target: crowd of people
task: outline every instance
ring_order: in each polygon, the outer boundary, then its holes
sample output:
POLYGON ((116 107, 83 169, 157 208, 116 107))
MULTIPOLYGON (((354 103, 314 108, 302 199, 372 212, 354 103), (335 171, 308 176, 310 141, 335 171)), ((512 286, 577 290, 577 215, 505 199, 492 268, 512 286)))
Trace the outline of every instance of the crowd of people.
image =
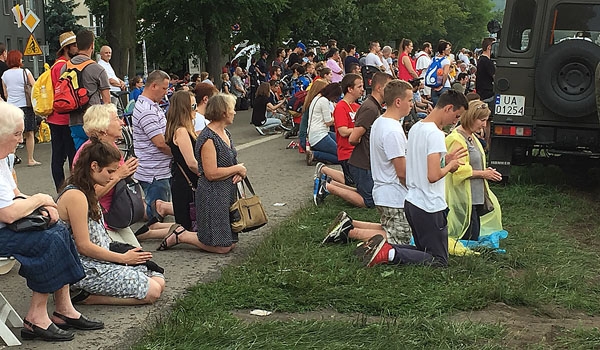
POLYGON ((72 304, 101 304, 128 305, 154 303, 165 289, 164 270, 152 261, 153 254, 142 249, 139 240, 160 239, 159 252, 183 243, 207 252, 225 254, 235 248, 239 236, 231 230, 229 209, 237 197, 237 184, 246 177, 246 167, 239 161, 229 127, 247 97, 252 99, 252 123, 260 135, 287 128, 282 124, 289 112, 288 98, 298 97, 298 143, 308 165, 315 165, 313 200, 318 206, 331 193, 359 208, 378 208, 380 223, 357 221, 343 211, 335 218, 322 243, 347 243, 353 240, 364 241, 354 252, 365 265, 388 264, 420 264, 447 267, 450 244, 459 240, 477 241, 480 237, 502 230, 501 209, 487 182, 502 180, 502 175, 486 165, 484 136, 490 113, 493 67, 488 65, 491 40, 485 38, 480 59, 472 62, 469 50, 462 50, 455 62, 449 41, 440 40, 434 53, 429 42, 413 57, 413 41, 404 38, 398 51, 374 41, 369 46, 369 53, 359 57, 353 44, 340 51, 334 39, 314 53, 299 41, 293 50, 279 49, 269 68, 266 50, 252 63, 248 73, 235 64, 223 71, 221 90, 207 74, 184 76, 184 82, 158 69, 143 79, 120 80, 110 65, 111 48, 103 45, 98 62, 93 61, 95 36, 91 31, 83 30, 76 35, 71 31, 60 35, 58 58, 50 72, 54 87, 71 67, 84 65, 78 74, 90 100, 81 108, 65 113, 52 112, 47 119, 52 132, 51 170, 58 199, 45 194, 23 195, 17 188, 12 168, 15 150, 25 138, 28 149, 28 166, 38 166, 28 143, 35 129, 35 116, 25 100, 24 87, 35 82, 30 72, 22 67, 20 52, 7 52, 0 43, 0 58, 7 58, 8 69, 2 74, 3 94, 0 103, 0 235, 0 256, 14 256, 22 265, 20 272, 34 294, 22 330, 22 338, 64 342, 75 337, 70 328, 89 330, 104 328, 104 324, 81 315, 72 304), (114 204, 121 201, 120 182, 143 189, 143 225, 135 232, 128 226, 119 228, 106 220, 114 204), (128 90, 134 105, 131 123, 135 156, 125 159, 117 146, 124 125, 110 92, 128 90), (17 233, 11 224, 25 219, 37 209, 47 216, 47 228, 25 235, 17 233), (430 66, 438 59, 441 83, 434 87, 422 82, 430 66), (52 317, 46 313, 48 294, 54 293, 55 311, 52 317), (66 176, 62 166, 69 160, 70 176, 66 176), (45 242, 43 252, 32 247, 38 242, 45 242), (166 215, 174 216, 174 223, 163 222, 166 215), (167 97, 169 106, 165 113, 162 103, 167 97))

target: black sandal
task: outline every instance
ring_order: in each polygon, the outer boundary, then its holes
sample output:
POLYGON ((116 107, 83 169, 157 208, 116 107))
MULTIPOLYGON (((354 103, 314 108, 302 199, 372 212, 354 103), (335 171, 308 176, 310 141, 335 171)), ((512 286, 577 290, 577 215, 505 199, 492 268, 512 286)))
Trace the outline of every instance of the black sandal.
POLYGON ((167 234, 157 249, 157 251, 162 251, 167 250, 179 244, 179 240, 178 236, 184 232, 185 232, 185 228, 179 224, 173 224, 169 229, 167 234), (167 241, 170 236, 175 235, 175 244, 168 246, 167 241), (177 231, 180 227, 182 229, 178 231, 177 231))
POLYGON ((21 338, 24 340, 33 340, 38 338, 44 341, 70 341, 74 339, 74 333, 69 331, 64 330, 59 328, 52 322, 46 330, 42 328, 37 326, 25 319, 24 318, 23 323, 32 329, 23 328, 21 331, 21 338))
POLYGON ((98 330, 104 328, 104 323, 100 321, 92 320, 89 319, 83 315, 82 315, 77 319, 72 318, 68 317, 56 312, 52 315, 65 322, 65 323, 56 324, 57 327, 66 330, 71 328, 81 330, 98 330))

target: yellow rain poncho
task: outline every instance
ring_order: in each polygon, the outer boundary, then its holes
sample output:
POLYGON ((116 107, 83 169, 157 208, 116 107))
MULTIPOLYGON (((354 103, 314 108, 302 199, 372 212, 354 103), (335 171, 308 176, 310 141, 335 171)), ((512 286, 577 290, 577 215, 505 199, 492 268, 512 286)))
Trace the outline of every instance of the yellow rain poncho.
MULTIPOLYGON (((473 170, 470 164, 468 153, 464 159, 465 164, 460 166, 454 173, 447 173, 445 181, 445 193, 449 211, 447 219, 448 223, 449 249, 449 253, 455 255, 466 255, 473 252, 458 241, 465 234, 470 222, 471 215, 477 215, 477 213, 472 213, 472 202, 470 178, 473 174, 473 170)), ((480 218, 481 225, 480 234, 480 242, 484 237, 503 230, 501 216, 501 209, 496 197, 490 189, 487 180, 484 179, 484 187, 488 194, 494 208, 494 210, 480 218)), ((466 139, 455 130, 447 136, 445 141, 448 152, 460 147, 467 149, 466 139)), ((485 169, 486 160, 485 153, 478 139, 474 138, 475 144, 480 151, 485 169)))

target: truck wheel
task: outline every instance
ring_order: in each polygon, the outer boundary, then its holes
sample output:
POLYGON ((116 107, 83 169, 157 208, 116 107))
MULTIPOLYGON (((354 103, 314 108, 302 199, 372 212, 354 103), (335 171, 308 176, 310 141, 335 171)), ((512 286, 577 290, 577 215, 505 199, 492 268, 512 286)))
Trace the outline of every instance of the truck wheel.
POLYGON ((581 117, 589 114, 596 109, 595 86, 594 78, 596 67, 600 59, 600 46, 583 39, 571 39, 556 44, 549 48, 540 59, 536 69, 535 78, 536 94, 548 109, 560 115, 567 117, 581 117))

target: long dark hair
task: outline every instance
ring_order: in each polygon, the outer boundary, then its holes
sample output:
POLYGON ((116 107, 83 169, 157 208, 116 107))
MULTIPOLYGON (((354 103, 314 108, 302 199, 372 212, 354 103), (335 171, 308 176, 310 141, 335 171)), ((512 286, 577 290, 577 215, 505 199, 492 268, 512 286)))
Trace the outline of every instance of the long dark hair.
POLYGON ((95 221, 99 221, 102 215, 98 202, 94 187, 95 183, 91 173, 91 164, 96 161, 101 169, 115 162, 119 162, 122 156, 119 150, 113 145, 109 144, 94 137, 90 138, 91 143, 84 146, 80 153, 78 160, 74 165, 72 175, 67 179, 66 184, 74 185, 78 189, 83 192, 87 199, 88 203, 88 215, 95 221))

